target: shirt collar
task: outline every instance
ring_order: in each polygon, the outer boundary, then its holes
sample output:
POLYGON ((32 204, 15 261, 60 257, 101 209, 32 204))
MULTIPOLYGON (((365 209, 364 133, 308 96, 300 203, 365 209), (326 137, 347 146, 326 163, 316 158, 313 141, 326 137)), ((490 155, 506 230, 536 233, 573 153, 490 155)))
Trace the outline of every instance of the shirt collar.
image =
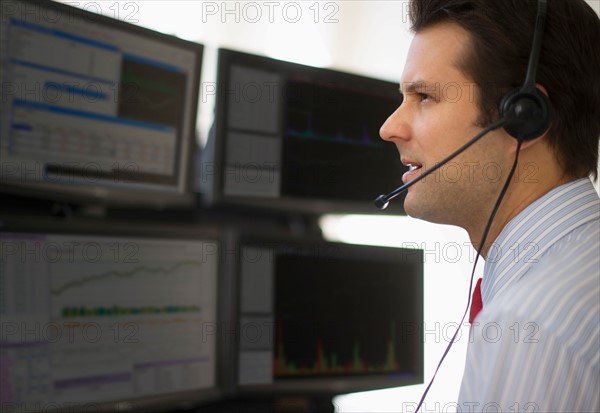
POLYGON ((500 293, 510 284, 523 277, 531 266, 537 262, 553 244, 576 228, 588 222, 600 218, 600 200, 590 178, 583 178, 568 183, 555 188, 531 204, 522 211, 506 225, 489 250, 485 265, 482 286, 482 297, 484 304, 500 293))

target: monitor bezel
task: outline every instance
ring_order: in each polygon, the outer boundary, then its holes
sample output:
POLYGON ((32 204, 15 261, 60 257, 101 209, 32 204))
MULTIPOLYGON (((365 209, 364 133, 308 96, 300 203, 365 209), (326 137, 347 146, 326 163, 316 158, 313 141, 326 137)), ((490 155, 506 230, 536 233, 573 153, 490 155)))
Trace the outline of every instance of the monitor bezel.
MULTIPOLYGON (((84 206, 92 205, 96 206, 126 208, 141 208, 159 210, 170 208, 187 209, 195 206, 196 196, 193 185, 194 159, 198 145, 197 138, 197 124, 201 74, 203 59, 204 45, 169 35, 127 22, 65 4, 49 0, 10 0, 58 14, 81 19, 108 27, 124 31, 185 49, 194 55, 194 70, 190 75, 188 86, 192 92, 190 99, 191 106, 189 120, 183 127, 178 146, 176 180, 176 184, 163 189, 139 188, 126 185, 111 186, 101 180, 99 184, 61 183, 36 180, 40 182, 28 182, 21 177, 12 178, 4 172, 0 173, 0 193, 12 194, 37 199, 41 199, 84 206)), ((2 8, 3 14, 6 7, 4 3, 2 8)))
MULTIPOLYGON (((86 218, 72 218, 67 220, 60 218, 12 216, 0 221, 0 233, 37 234, 48 234, 82 236, 146 238, 152 240, 215 241, 219 249, 217 256, 217 304, 216 308, 217 324, 221 322, 227 303, 223 303, 223 281, 225 268, 221 253, 225 237, 224 231, 220 227, 207 225, 195 226, 179 223, 136 222, 119 220, 101 220, 86 218)), ((162 394, 94 402, 95 401, 80 403, 85 412, 129 411, 137 412, 170 411, 180 409, 189 409, 209 405, 220 402, 227 398, 225 383, 227 376, 224 367, 230 357, 220 350, 224 342, 219 335, 215 333, 215 346, 217 350, 215 366, 215 385, 209 388, 186 390, 162 394)), ((73 412, 74 406, 69 404, 54 410, 56 402, 49 402, 47 412, 73 412)))
POLYGON ((346 243, 327 241, 317 236, 296 236, 279 234, 272 232, 260 234, 247 232, 236 236, 235 248, 228 248, 236 251, 237 257, 234 270, 235 302, 233 309, 234 325, 241 326, 241 268, 240 261, 242 248, 248 245, 283 246, 293 251, 324 251, 338 250, 344 257, 356 257, 373 258, 373 255, 387 261, 405 262, 415 266, 417 273, 412 275, 417 277, 416 284, 416 306, 420 319, 415 321, 418 345, 416 351, 415 373, 413 377, 402 377, 386 374, 360 376, 286 379, 282 381, 263 384, 240 385, 238 380, 239 350, 237 347, 232 357, 234 366, 231 379, 235 381, 236 394, 243 397, 262 397, 294 395, 331 397, 342 394, 422 384, 424 380, 424 347, 423 332, 421 328, 424 318, 424 265, 423 250, 346 243))
MULTIPOLYGON (((205 200, 207 205, 268 210, 316 215, 330 213, 379 213, 391 215, 406 215, 403 205, 404 196, 384 211, 378 210, 372 202, 294 197, 279 197, 268 198, 226 195, 224 191, 224 177, 226 162, 226 157, 228 109, 227 95, 225 91, 230 80, 230 67, 235 64, 247 67, 269 70, 287 77, 293 74, 301 75, 306 78, 324 83, 346 85, 373 93, 375 91, 396 99, 401 103, 401 96, 395 83, 347 72, 326 68, 321 68, 279 60, 273 58, 220 47, 218 51, 217 80, 214 128, 213 134, 214 144, 212 158, 213 164, 203 181, 210 181, 210 189, 205 200)), ((394 188, 380 187, 373 185, 373 200, 379 195, 376 191, 388 191, 394 188)), ((398 167, 404 171, 408 170, 398 158, 398 167)), ((394 145, 390 143, 389 151, 396 151, 394 145)))

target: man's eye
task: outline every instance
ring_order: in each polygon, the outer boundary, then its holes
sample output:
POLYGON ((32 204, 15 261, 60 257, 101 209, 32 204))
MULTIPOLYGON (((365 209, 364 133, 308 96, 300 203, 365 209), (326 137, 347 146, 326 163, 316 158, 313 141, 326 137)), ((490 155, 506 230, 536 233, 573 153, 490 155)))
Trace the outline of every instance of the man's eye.
POLYGON ((418 97, 421 102, 425 102, 431 100, 432 98, 431 96, 425 93, 417 93, 418 97))

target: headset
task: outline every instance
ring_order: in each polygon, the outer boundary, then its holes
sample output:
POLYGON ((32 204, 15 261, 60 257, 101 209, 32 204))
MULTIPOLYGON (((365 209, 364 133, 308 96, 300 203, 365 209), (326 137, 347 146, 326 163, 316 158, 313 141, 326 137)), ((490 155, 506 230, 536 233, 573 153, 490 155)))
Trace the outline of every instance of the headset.
POLYGON ((503 128, 513 137, 521 141, 532 140, 542 135, 549 129, 552 118, 552 111, 550 102, 547 96, 536 87, 536 75, 538 67, 544 30, 545 30, 547 10, 547 0, 538 0, 538 6, 534 37, 525 81, 523 86, 519 89, 509 93, 503 98, 500 104, 500 115, 507 121, 503 128))
MULTIPOLYGON (((479 245, 471 276, 470 285, 466 308, 459 326, 461 325, 469 309, 474 275, 478 260, 495 216, 511 181, 517 166, 520 150, 523 142, 535 139, 543 135, 550 127, 553 115, 550 100, 536 85, 536 78, 547 15, 547 0, 538 0, 534 36, 526 76, 523 86, 506 94, 501 100, 499 109, 500 119, 494 122, 485 128, 468 142, 446 158, 414 179, 399 187, 388 194, 378 196, 374 202, 378 208, 385 209, 389 202, 417 182, 429 175, 460 154, 490 132, 503 127, 508 134, 516 139, 518 144, 513 165, 494 206, 482 235, 479 245)), ((441 365, 455 340, 460 329, 458 327, 440 360, 432 378, 425 390, 415 412, 419 411, 441 365)))

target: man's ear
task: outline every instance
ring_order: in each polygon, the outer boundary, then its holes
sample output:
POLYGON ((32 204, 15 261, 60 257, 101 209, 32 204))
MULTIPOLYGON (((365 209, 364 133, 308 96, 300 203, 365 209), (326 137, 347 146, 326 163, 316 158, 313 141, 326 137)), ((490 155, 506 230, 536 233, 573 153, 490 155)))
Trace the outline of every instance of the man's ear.
MULTIPOLYGON (((536 138, 532 139, 525 140, 521 145, 521 149, 523 150, 532 147, 532 146, 537 144, 543 140, 547 135, 551 127, 551 123, 550 126, 543 134, 536 138)), ((538 83, 536 83, 536 89, 546 96, 548 99, 549 95, 546 88, 542 85, 538 83)))

